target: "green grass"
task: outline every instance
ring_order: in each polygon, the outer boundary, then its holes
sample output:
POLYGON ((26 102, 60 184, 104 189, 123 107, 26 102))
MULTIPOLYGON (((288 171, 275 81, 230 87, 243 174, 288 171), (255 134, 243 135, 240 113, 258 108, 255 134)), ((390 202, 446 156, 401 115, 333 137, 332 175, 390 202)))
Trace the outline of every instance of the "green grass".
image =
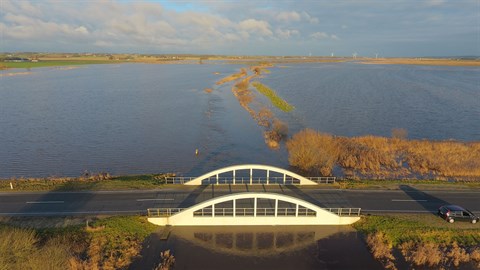
POLYGON ((274 106, 285 112, 289 112, 293 110, 294 110, 294 106, 291 105, 283 99, 276 94, 276 92, 267 86, 259 82, 253 82, 252 85, 261 93, 269 99, 274 106))
POLYGON ((121 176, 113 177, 107 180, 101 180, 78 178, 55 178, 33 179, 8 179, 0 180, 0 191, 60 191, 95 190, 124 190, 147 189, 151 189, 162 188, 164 185, 164 174, 152 174, 150 175, 143 175, 121 176), (10 185, 10 181, 15 189, 11 190, 10 185))
POLYGON ((358 222, 353 225, 356 229, 365 234, 369 234, 379 232, 383 232, 389 241, 396 247, 405 242, 412 241, 418 243, 424 243, 428 242, 440 244, 450 245, 456 242, 463 245, 474 246, 480 244, 480 228, 479 224, 474 224, 461 222, 457 222, 453 224, 448 223, 442 219, 432 214, 395 214, 397 215, 371 216, 364 217, 358 222))
POLYGON ((0 66, 3 66, 7 68, 27 68, 25 69, 32 68, 42 67, 59 66, 63 66, 82 65, 95 64, 99 64, 118 63, 118 61, 112 62, 114 61, 98 60, 44 60, 46 61, 32 62, 0 62, 0 66))

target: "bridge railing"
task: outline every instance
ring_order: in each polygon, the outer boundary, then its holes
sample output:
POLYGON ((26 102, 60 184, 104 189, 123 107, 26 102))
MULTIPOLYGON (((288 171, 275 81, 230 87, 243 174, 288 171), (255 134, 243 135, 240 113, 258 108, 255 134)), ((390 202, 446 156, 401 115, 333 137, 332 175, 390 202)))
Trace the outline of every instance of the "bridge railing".
POLYGON ((324 208, 324 209, 340 216, 360 216, 361 212, 361 208, 324 208))
POLYGON ((321 184, 332 184, 336 183, 337 178, 335 177, 308 177, 306 178, 314 182, 321 184))
MULTIPOLYGON (((266 184, 274 184, 295 185, 301 183, 298 179, 291 177, 286 177, 280 176, 282 177, 217 177, 212 177, 202 180, 202 184, 217 184, 221 185, 232 184, 232 185, 247 184, 259 185, 266 184)), ((184 184, 196 178, 197 177, 165 177, 166 184, 184 184)), ((311 180, 319 184, 332 184, 336 182, 336 177, 307 177, 307 179, 311 180)))
POLYGON ((148 208, 147 211, 147 216, 150 217, 167 217, 173 215, 182 211, 187 208, 148 208))
MULTIPOLYGON (((244 208, 229 208, 207 207, 196 211, 193 213, 194 217, 213 217, 213 213, 215 217, 251 216, 269 216, 273 217, 278 216, 316 217, 316 212, 307 208, 278 208, 275 214, 275 208, 255 208, 244 208)), ((184 210, 186 208, 150 208, 146 210, 149 217, 169 217, 184 210)), ((361 208, 325 208, 323 209, 340 216, 360 216, 361 208)))

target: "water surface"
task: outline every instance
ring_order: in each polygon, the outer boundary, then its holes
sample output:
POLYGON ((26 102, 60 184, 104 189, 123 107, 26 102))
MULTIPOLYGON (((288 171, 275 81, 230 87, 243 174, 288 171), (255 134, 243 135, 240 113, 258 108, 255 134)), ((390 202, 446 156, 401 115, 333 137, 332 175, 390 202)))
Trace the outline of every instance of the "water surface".
MULTIPOLYGON (((259 163, 288 168, 288 158, 284 146, 279 150, 271 150, 264 143, 262 129, 238 103, 231 91, 231 84, 216 86, 215 81, 241 69, 241 65, 215 64, 153 65, 149 64, 84 65, 75 69, 55 68, 31 69, 31 74, 0 77, 0 178, 29 176, 77 176, 86 171, 119 174, 132 174, 174 172, 188 176, 197 175, 227 165, 246 163, 259 163), (213 88, 213 93, 205 93, 204 88, 213 88), (195 156, 195 149, 199 149, 201 155, 195 156)), ((390 136, 391 128, 405 128, 410 138, 480 140, 480 69, 469 67, 435 67, 388 65, 365 65, 353 63, 295 64, 271 68, 271 72, 258 79, 274 89, 297 109, 288 115, 272 107, 274 114, 289 125, 290 135, 306 127, 343 136, 373 135, 390 136)), ((269 105, 267 98, 259 96, 259 100, 269 105)))
POLYGON ((253 226, 249 227, 228 226, 224 227, 174 227, 167 241, 159 240, 160 233, 151 235, 145 243, 140 258, 131 265, 130 269, 152 269, 154 265, 158 264, 160 252, 169 249, 176 258, 175 269, 225 269, 238 270, 249 269, 253 270, 276 269, 294 270, 315 269, 383 269, 379 263, 375 261, 366 248, 360 235, 349 226, 253 226))

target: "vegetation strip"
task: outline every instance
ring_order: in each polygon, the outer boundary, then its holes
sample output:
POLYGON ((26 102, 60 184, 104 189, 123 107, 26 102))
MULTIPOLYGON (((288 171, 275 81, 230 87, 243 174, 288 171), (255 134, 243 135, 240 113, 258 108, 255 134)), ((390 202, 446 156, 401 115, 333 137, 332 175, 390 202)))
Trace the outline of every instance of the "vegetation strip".
POLYGON ((109 64, 118 63, 118 61, 114 62, 115 61, 101 60, 44 60, 46 61, 32 62, 0 62, 0 66, 4 66, 6 68, 33 68, 42 67, 63 66, 83 65, 96 64, 109 64))
POLYGON ((377 136, 348 137, 334 136, 309 129, 305 129, 294 135, 287 143, 290 164, 306 171, 321 173, 323 175, 330 175, 333 169, 337 165, 344 169, 344 173, 348 178, 359 179, 366 178, 401 179, 410 178, 414 179, 423 178, 430 179, 435 178, 440 180, 461 179, 467 181, 478 181, 480 177, 480 142, 440 141, 418 140, 406 140, 405 136, 389 138, 377 136))
POLYGON ((261 93, 268 98, 274 106, 281 110, 285 112, 289 112, 293 110, 294 110, 294 106, 291 105, 283 99, 276 94, 276 92, 267 86, 261 83, 256 81, 251 84, 261 93))
POLYGON ((398 265, 398 261, 405 261, 410 264, 410 268, 418 266, 440 267, 441 268, 453 265, 456 267, 462 264, 470 264, 480 266, 480 230, 477 224, 464 223, 460 224, 450 224, 442 219, 431 214, 413 214, 405 215, 397 214, 399 215, 381 216, 367 216, 353 225, 354 227, 365 235, 367 243, 374 257, 382 263, 386 269, 397 269, 398 265))
MULTIPOLYGON (((50 219, 44 219, 38 218, 34 219, 20 218, 15 222, 9 221, 10 224, 0 223, 0 268, 7 269, 126 269, 139 254, 141 248, 141 244, 147 236, 158 228, 147 222, 146 218, 137 216, 122 216, 96 220, 90 224, 82 225, 74 225, 58 227, 43 227, 50 219), (34 225, 25 225, 32 221, 37 220, 41 223, 34 225)), ((62 218, 64 224, 69 222, 69 218, 62 218)))
POLYGON ((160 174, 140 175, 118 176, 111 176, 105 173, 80 177, 59 177, 37 178, 4 179, 0 179, 0 191, 71 191, 94 190, 130 190, 151 189, 162 188, 165 184, 165 177, 170 177, 174 174, 160 174))

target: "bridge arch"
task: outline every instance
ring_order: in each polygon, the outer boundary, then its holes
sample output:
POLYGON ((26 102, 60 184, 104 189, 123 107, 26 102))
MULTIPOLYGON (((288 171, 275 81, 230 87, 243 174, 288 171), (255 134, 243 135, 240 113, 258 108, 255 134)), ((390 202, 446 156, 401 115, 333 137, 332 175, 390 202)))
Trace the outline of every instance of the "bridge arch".
POLYGON ((239 165, 230 166, 223 168, 215 170, 195 178, 190 181, 186 182, 185 185, 196 185, 209 184, 213 182, 211 180, 213 177, 214 183, 219 184, 219 175, 225 173, 232 172, 231 184, 241 184, 248 183, 252 184, 254 180, 253 173, 254 170, 259 170, 266 171, 266 180, 265 184, 274 184, 281 183, 286 184, 288 180, 292 183, 296 183, 300 185, 317 185, 317 183, 302 176, 293 172, 280 168, 268 165, 252 164, 245 164, 239 165), (241 182, 236 176, 236 171, 242 171, 245 170, 249 170, 249 178, 245 180, 242 177, 241 182), (284 176, 280 179, 275 179, 275 182, 273 182, 274 179, 270 177, 270 172, 278 173, 284 176))
POLYGON ((260 193, 246 192, 227 195, 215 198, 205 201, 167 217, 150 217, 149 221, 158 225, 195 226, 230 225, 335 225, 350 224, 359 220, 359 217, 346 216, 340 216, 318 206, 297 198, 275 193, 260 193), (259 199, 274 201, 274 207, 266 208, 258 207, 259 199), (245 200, 253 200, 253 208, 236 207, 240 201, 245 200), (278 207, 280 203, 292 205, 286 209, 278 207), (220 205, 232 202, 232 207, 217 207, 220 205))

